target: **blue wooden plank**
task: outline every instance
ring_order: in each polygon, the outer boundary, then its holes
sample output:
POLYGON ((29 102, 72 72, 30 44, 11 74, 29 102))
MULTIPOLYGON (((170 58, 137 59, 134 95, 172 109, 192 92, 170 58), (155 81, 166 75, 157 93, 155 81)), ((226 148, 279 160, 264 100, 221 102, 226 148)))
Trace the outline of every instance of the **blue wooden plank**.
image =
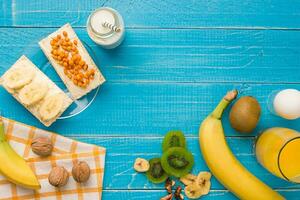
MULTIPOLYGON (((148 181, 144 174, 138 173, 133 169, 134 160, 138 157, 140 157, 148 159, 161 156, 161 144, 164 137, 100 137, 82 136, 79 135, 71 137, 81 141, 103 146, 107 148, 107 154, 105 170, 104 187, 106 189, 163 189, 165 184, 153 184, 148 181)), ((244 166, 260 179, 274 189, 300 189, 300 185, 289 183, 272 175, 260 166, 257 162, 254 153, 253 145, 255 141, 253 137, 249 137, 247 138, 227 138, 230 147, 234 153, 244 166)), ((189 137, 187 140, 189 150, 193 153, 195 160, 195 164, 192 173, 197 174, 201 171, 207 171, 208 169, 202 157, 199 147, 198 138, 196 137, 189 137)), ((225 189, 213 176, 212 181, 212 189, 215 190, 225 189)), ((227 171, 231 169, 223 169, 227 171)))
MULTIPOLYGON (((101 88, 97 98, 93 104, 86 110, 79 115, 69 119, 58 121, 48 129, 67 135, 80 133, 92 135, 123 135, 146 136, 162 135, 170 129, 180 129, 191 136, 197 135, 200 122, 210 113, 224 94, 230 89, 237 88, 243 93, 240 95, 251 95, 257 98, 262 107, 262 115, 259 126, 254 132, 256 134, 267 127, 278 126, 288 127, 300 130, 299 120, 289 121, 271 115, 267 108, 267 102, 269 94, 276 90, 287 88, 293 88, 300 89, 300 85, 262 84, 207 84, 185 83, 105 83, 101 88)), ((44 127, 33 117, 2 88, 0 90, 0 108, 5 116, 39 127, 44 127)), ((231 129, 228 123, 228 110, 226 111, 224 120, 227 135, 238 135, 235 131, 231 129)))
MULTIPOLYGON (((123 200, 130 200, 134 199, 139 200, 139 199, 150 200, 157 200, 167 195, 166 191, 160 190, 148 190, 144 191, 136 190, 104 190, 103 193, 103 200, 110 200, 114 199, 123 200)), ((228 191, 211 191, 209 194, 198 199, 208 200, 206 199, 217 200, 222 199, 227 200, 231 200, 238 199, 228 191)), ((287 192, 287 194, 292 193, 291 196, 295 195, 298 193, 296 192, 287 192)), ((184 194, 184 192, 181 193, 184 194)), ((184 198, 187 199, 187 197, 184 198)))
MULTIPOLYGON (((149 190, 151 191, 129 190, 104 190, 103 195, 103 200, 110 200, 115 199, 122 200, 126 200, 130 199, 131 200, 135 199, 137 200, 141 199, 148 200, 156 200, 166 195, 166 191, 149 190)), ((237 198, 227 191, 212 191, 207 195, 200 198, 202 200, 217 200, 221 199, 226 200, 232 200, 237 199, 237 198)), ((300 194, 299 190, 288 190, 280 191, 282 190, 278 191, 287 198, 285 199, 292 200, 298 200, 300 194)))
POLYGON ((66 0, 62 3, 58 1, 46 0, 29 1, 15 0, 12 11, 13 17, 11 25, 16 26, 60 26, 68 21, 77 26, 85 26, 87 18, 90 12, 98 7, 105 6, 109 6, 119 10, 124 17, 127 27, 153 27, 176 28, 205 27, 216 27, 225 28, 223 27, 255 28, 259 27, 266 28, 299 28, 299 24, 295 18, 299 17, 300 4, 294 0, 281 1, 279 0, 270 0, 264 1, 256 0, 234 1, 230 0, 220 1, 213 1, 201 0, 197 1, 189 0, 184 1, 160 0, 124 1, 112 0, 108 1, 104 0, 92 1, 66 0))
MULTIPOLYGON (((86 1, 65 1, 63 5, 48 1, 0 1, 0 26, 26 26, 30 27, 51 26, 57 27, 69 21, 75 26, 84 26, 88 13, 94 8, 103 5, 115 7, 123 14, 129 28, 125 42, 119 49, 112 51, 103 50, 97 47, 88 39, 84 29, 77 29, 80 37, 90 45, 101 59, 101 66, 108 80, 96 102, 86 111, 76 118, 59 122, 49 129, 80 140, 104 146, 108 149, 103 199, 158 199, 164 195, 163 186, 150 184, 144 176, 133 171, 131 162, 126 162, 141 156, 148 158, 160 155, 160 144, 163 134, 171 128, 187 131, 189 147, 197 158, 194 172, 207 169, 201 157, 196 136, 199 123, 214 106, 224 92, 234 87, 241 88, 244 94, 257 96, 264 108, 261 122, 255 133, 267 127, 278 125, 299 129, 297 121, 286 121, 270 115, 266 108, 266 98, 271 91, 288 87, 299 88, 299 80, 299 31, 227 30, 210 29, 194 30, 190 28, 272 29, 299 28, 299 24, 293 19, 300 14, 298 2, 263 1, 246 1, 235 4, 229 0, 221 2, 203 1, 180 2, 162 1, 107 1, 90 2, 86 1), (152 28, 186 28, 188 29, 153 29, 152 28), (73 125, 81 123, 80 127, 73 125)), ((36 41, 55 29, 39 29, 0 29, 0 70, 1 74, 20 56, 24 49, 31 54, 38 49, 36 41)), ((228 138, 229 144, 242 163, 261 179, 280 191, 288 199, 297 199, 300 193, 298 185, 290 184, 272 176, 256 163, 252 148, 254 137, 245 138, 228 138)), ((8 95, 1 89, 0 107, 6 116, 20 120, 33 125, 42 126, 8 95)), ((213 191, 203 199, 234 199, 233 195, 225 189, 213 178, 213 191)), ((34 57, 34 62, 45 62, 44 56, 39 52, 34 57)), ((237 136, 226 122, 225 128, 228 136, 237 136)), ((49 69, 45 71, 54 81, 59 81, 58 77, 49 69)))
POLYGON ((12 24, 13 18, 12 14, 11 10, 12 12, 12 7, 13 5, 12 0, 0 0, 0 26, 11 26, 12 24))
MULTIPOLYGON (((300 44, 299 31, 294 31, 246 30, 242 31, 238 30, 138 30, 134 29, 128 30, 126 38, 122 46, 114 50, 104 50, 93 43, 88 37, 85 29, 81 28, 76 30, 80 38, 91 47, 100 61, 101 69, 108 81, 119 82, 193 82, 219 82, 242 83, 246 82, 263 83, 300 83, 299 69, 300 59, 300 53, 299 48, 300 44)), ((30 54, 34 62, 40 66, 40 65, 48 61, 37 44, 38 40, 44 37, 56 29, 18 28, 19 29, 3 28, 0 31, 0 72, 1 74, 13 64, 18 57, 23 53, 30 54)), ((59 80, 52 69, 48 69, 47 74, 54 80, 59 80)))

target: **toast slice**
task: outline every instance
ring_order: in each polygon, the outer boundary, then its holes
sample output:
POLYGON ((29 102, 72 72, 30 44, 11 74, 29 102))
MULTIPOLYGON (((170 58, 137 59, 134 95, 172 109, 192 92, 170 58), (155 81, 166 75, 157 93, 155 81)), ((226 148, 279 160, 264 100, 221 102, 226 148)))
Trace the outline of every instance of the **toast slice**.
POLYGON ((1 85, 17 100, 30 112, 42 123, 46 126, 49 126, 59 118, 64 111, 72 104, 73 100, 69 97, 37 67, 25 56, 23 55, 6 71, 0 79, 1 85), (43 95, 39 98, 34 97, 37 93, 24 93, 25 89, 32 84, 38 85, 38 88, 46 88, 43 95), (47 106, 50 100, 58 96, 59 96, 60 101, 59 105, 54 105, 55 101, 51 104, 49 108, 46 108, 46 112, 52 112, 53 115, 53 109, 57 109, 54 115, 50 117, 46 115, 49 113, 45 113, 45 106, 47 106), (12 74, 19 70, 20 72, 20 68, 24 73, 19 73, 14 76, 22 76, 23 82, 18 81, 21 79, 15 77, 15 84, 12 74), (33 102, 32 98, 36 98, 35 102, 33 102), (29 105, 28 99, 32 100, 29 105), (24 94, 27 95, 25 100, 24 98, 24 94), (54 107, 59 106, 59 108, 54 107))
POLYGON ((69 23, 59 28, 59 29, 40 41, 39 44, 44 53, 66 86, 74 99, 78 99, 82 97, 87 94, 100 85, 105 82, 105 79, 95 63, 82 43, 69 23), (68 72, 65 71, 65 67, 62 63, 60 64, 57 59, 53 58, 53 51, 51 41, 59 35, 63 37, 63 32, 66 32, 70 41, 76 40, 76 46, 79 54, 88 67, 88 70, 93 69, 95 73, 93 79, 89 79, 89 84, 85 87, 80 87, 74 83, 73 78, 68 77, 67 74, 68 72))

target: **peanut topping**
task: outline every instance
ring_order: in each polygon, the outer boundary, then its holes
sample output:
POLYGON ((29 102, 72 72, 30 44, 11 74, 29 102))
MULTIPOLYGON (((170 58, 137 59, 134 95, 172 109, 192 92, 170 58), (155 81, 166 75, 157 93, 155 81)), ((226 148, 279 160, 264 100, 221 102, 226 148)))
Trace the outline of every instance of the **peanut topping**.
POLYGON ((52 56, 64 69, 64 73, 76 86, 80 87, 85 88, 89 85, 90 81, 94 79, 95 71, 95 69, 89 69, 89 67, 79 54, 78 47, 77 49, 78 42, 75 38, 73 41, 68 37, 68 33, 65 31, 63 31, 62 36, 59 34, 50 41, 50 44, 52 48, 51 52, 52 56))

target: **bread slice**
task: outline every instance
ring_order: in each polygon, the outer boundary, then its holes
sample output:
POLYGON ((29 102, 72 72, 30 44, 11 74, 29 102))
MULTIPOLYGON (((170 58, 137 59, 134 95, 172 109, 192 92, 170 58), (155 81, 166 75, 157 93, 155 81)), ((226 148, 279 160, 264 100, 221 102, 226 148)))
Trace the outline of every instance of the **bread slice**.
POLYGON ((82 43, 79 39, 69 23, 59 28, 59 29, 40 41, 39 44, 44 53, 66 86, 74 99, 78 99, 85 95, 100 85, 105 82, 105 79, 89 54, 82 43), (79 51, 79 54, 89 67, 89 69, 93 69, 95 70, 95 74, 94 78, 86 88, 83 88, 78 86, 74 84, 72 80, 67 77, 64 73, 64 67, 61 65, 52 57, 51 52, 52 48, 50 42, 51 40, 59 34, 62 35, 63 31, 67 32, 70 39, 72 42, 75 38, 78 42, 78 43, 77 47, 79 51))
POLYGON ((23 55, 12 65, 10 69, 8 69, 0 79, 3 87, 17 100, 30 112, 42 123, 46 126, 50 126, 52 123, 56 121, 58 117, 60 117, 63 112, 72 104, 73 100, 69 97, 53 82, 41 71, 25 56, 23 55), (35 75, 31 82, 44 83, 48 86, 48 90, 45 97, 40 101, 36 104, 29 106, 25 106, 27 105, 23 104, 18 95, 20 91, 23 88, 13 89, 9 88, 5 81, 7 76, 10 71, 15 69, 17 68, 21 68, 23 67, 29 68, 33 70, 35 74, 35 75), (59 94, 63 96, 63 105, 61 110, 59 114, 50 120, 46 121, 44 121, 41 117, 39 113, 39 109, 42 104, 45 100, 51 96, 58 94, 59 94))

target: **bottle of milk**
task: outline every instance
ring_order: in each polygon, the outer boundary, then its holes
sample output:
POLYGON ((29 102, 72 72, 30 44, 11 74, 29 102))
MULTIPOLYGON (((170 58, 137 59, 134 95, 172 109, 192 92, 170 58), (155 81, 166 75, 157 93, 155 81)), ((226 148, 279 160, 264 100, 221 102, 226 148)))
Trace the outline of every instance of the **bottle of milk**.
POLYGON ((87 31, 90 38, 96 43, 103 47, 103 48, 110 49, 114 48, 120 45, 124 38, 125 33, 125 29, 123 20, 121 15, 115 10, 111 8, 107 7, 101 7, 92 12, 88 19, 87 24, 87 31))

